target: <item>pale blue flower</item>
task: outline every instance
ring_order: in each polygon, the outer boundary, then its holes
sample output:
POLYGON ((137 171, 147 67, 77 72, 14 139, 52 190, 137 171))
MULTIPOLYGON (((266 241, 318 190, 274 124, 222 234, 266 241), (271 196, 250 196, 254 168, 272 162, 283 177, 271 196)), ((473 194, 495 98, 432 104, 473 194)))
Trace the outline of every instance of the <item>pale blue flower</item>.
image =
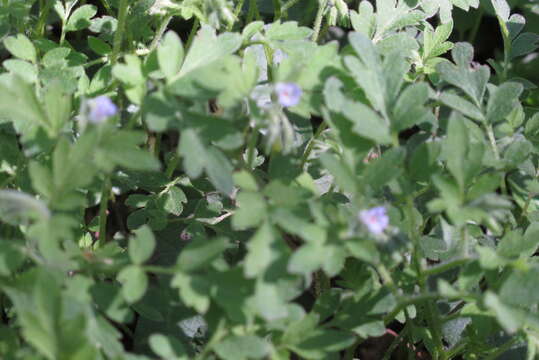
POLYGON ((386 207, 380 206, 369 209, 360 211, 359 218, 371 233, 378 235, 382 233, 386 229, 389 224, 389 218, 386 212, 386 207))
POLYGON ((289 107, 296 106, 300 101, 302 94, 302 90, 297 84, 293 83, 277 83, 275 86, 275 91, 277 95, 279 103, 284 107, 289 107))
POLYGON ((113 103, 109 97, 103 95, 88 101, 89 111, 88 120, 93 123, 100 123, 104 122, 108 118, 114 116, 118 112, 117 106, 113 103))

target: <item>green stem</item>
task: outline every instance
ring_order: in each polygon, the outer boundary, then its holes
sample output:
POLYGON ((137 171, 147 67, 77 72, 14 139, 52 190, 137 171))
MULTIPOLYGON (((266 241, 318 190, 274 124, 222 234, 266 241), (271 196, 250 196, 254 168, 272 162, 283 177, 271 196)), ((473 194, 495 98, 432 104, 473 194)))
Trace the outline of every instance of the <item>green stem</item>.
POLYGON ((217 343, 225 336, 227 332, 225 327, 226 323, 225 320, 221 319, 218 324, 216 329, 213 335, 206 345, 202 351, 195 359, 196 360, 202 360, 206 359, 211 352, 212 347, 217 343))
POLYGON ((160 25, 157 31, 155 36, 150 45, 149 50, 150 54, 153 50, 155 50, 168 26, 173 17, 172 15, 167 15, 163 20, 160 25))
POLYGON ((319 36, 320 39, 324 39, 326 37, 330 27, 330 25, 328 21, 325 21, 323 25, 321 30, 319 36))
POLYGON ((62 21, 62 25, 61 34, 59 42, 60 46, 62 46, 65 41, 66 32, 65 21, 62 21))
POLYGON ((237 19, 238 18, 243 8, 244 2, 244 0, 239 0, 239 1, 234 11, 234 15, 237 19))
POLYGON ((351 360, 355 359, 355 354, 357 347, 365 341, 366 340, 361 337, 358 337, 352 346, 350 346, 346 351, 343 360, 351 360))
POLYGON ((324 13, 327 3, 328 0, 319 0, 319 5, 314 24, 314 31, 311 39, 313 42, 317 42, 318 38, 321 28, 324 13))
POLYGON ((330 280, 322 270, 319 270, 314 273, 314 285, 315 297, 317 298, 321 296, 322 294, 330 289, 330 280))
POLYGON ((402 330, 394 340, 386 351, 382 360, 388 360, 390 359, 392 354, 405 336, 406 336, 409 330, 409 326, 407 324, 402 330))
POLYGON ((110 196, 111 190, 111 184, 110 175, 106 175, 102 185, 100 204, 99 211, 99 235, 97 247, 102 247, 106 243, 107 229, 107 217, 108 201, 110 196))
POLYGON ((41 0, 40 3, 40 14, 39 19, 37 25, 36 23, 35 33, 37 37, 42 37, 44 33, 45 25, 47 19, 51 8, 52 8, 53 2, 51 1, 46 1, 44 4, 41 0))
POLYGON ((322 122, 318 128, 316 132, 309 142, 303 154, 300 167, 303 168, 307 161, 314 147, 315 141, 320 137, 323 132, 323 131, 327 129, 328 125, 326 122, 322 122))
POLYGON ((111 65, 114 65, 117 61, 119 55, 121 51, 123 42, 123 36, 125 32, 125 27, 127 19, 128 7, 128 0, 119 0, 118 19, 117 29, 116 30, 113 41, 113 48, 111 58, 111 65))
POLYGON ((425 278, 426 278, 421 265, 421 255, 420 251, 421 247, 420 242, 421 240, 419 235, 416 230, 417 226, 416 225, 414 209, 414 199, 408 196, 406 200, 406 205, 407 215, 410 220, 410 228, 409 235, 412 240, 413 248, 413 252, 411 260, 419 279, 421 285, 425 282, 425 278))
POLYGON ((426 301, 427 308, 426 317, 427 317, 427 321, 432 332, 433 341, 435 346, 435 350, 434 354, 431 354, 433 360, 445 360, 447 355, 442 340, 442 335, 440 319, 438 311, 434 302, 430 300, 426 301))
POLYGON ((95 65, 99 64, 104 63, 108 60, 108 57, 104 56, 106 57, 103 57, 90 61, 83 65, 84 68, 88 68, 95 65))
POLYGON ((380 264, 376 266, 376 270, 378 273, 383 282, 390 290, 395 297, 399 297, 398 289, 395 285, 390 273, 387 268, 382 264, 380 264))
POLYGON ((504 82, 507 78, 508 70, 510 62, 510 54, 512 50, 512 46, 509 31, 505 23, 502 19, 498 17, 500 27, 503 40, 504 48, 504 53, 503 72, 501 78, 501 82, 504 82))
POLYGON ((198 29, 200 23, 198 19, 199 18, 195 18, 193 25, 188 37, 185 47, 185 51, 187 51, 190 47, 193 41, 198 29))
POLYGON ((260 19, 260 15, 258 10, 257 1, 258 0, 250 0, 249 7, 246 24, 247 22, 247 24, 251 22, 256 19, 256 20, 260 19))
POLYGON ((254 166, 254 156, 256 145, 258 141, 259 135, 259 130, 257 126, 255 126, 252 130, 249 140, 247 152, 247 162, 246 164, 248 168, 248 171, 252 171, 252 170, 254 166))
MULTIPOLYGON (((485 127, 489 141, 491 147, 494 154, 496 160, 499 161, 501 158, 497 145, 496 140, 494 133, 493 128, 491 124, 485 124, 485 127)), ((505 177, 502 177, 500 184, 500 189, 501 187, 502 194, 507 195, 507 189, 505 181, 505 177)))
POLYGON ((101 0, 101 2, 106 11, 108 15, 112 15, 113 13, 110 5, 107 0, 101 0))
MULTIPOLYGON (((532 193, 530 192, 528 192, 528 195, 526 201, 522 210, 522 214, 521 217, 523 218, 527 217, 528 213, 528 209, 530 204, 533 197, 532 193)), ((0 187, 1 189, 1 185, 0 187)))
POLYGON ((456 345, 448 351, 447 359, 451 359, 453 358, 466 349, 467 344, 468 343, 464 341, 456 345))
POLYGON ((289 0, 281 7, 281 11, 284 17, 285 15, 286 17, 286 13, 288 9, 292 7, 300 1, 301 0, 289 0))
POLYGON ((441 274, 447 271, 460 266, 467 264, 470 260, 469 258, 460 258, 451 261, 434 266, 429 268, 425 270, 423 270, 423 276, 427 277, 436 275, 441 274))
POLYGON ((177 154, 173 154, 172 157, 169 162, 166 169, 166 175, 168 179, 171 179, 174 172, 179 162, 180 158, 177 154))
POLYGON ((480 7, 478 11, 478 16, 477 14, 476 20, 472 29, 470 32, 468 39, 468 42, 473 44, 477 35, 483 16, 484 12, 484 8, 482 7, 480 7))
POLYGON ((145 272, 148 272, 158 274, 172 275, 177 274, 178 270, 174 268, 166 268, 158 266, 149 265, 145 265, 143 268, 145 272))
POLYGON ((282 12, 281 11, 281 1, 279 0, 273 0, 274 14, 274 21, 278 21, 281 17, 282 12))
POLYGON ((426 301, 439 299, 441 296, 435 293, 425 293, 417 296, 406 299, 401 300, 393 310, 388 314, 384 318, 384 323, 387 324, 391 322, 402 310, 411 305, 424 302, 426 301))
POLYGON ((498 359, 501 355, 510 349, 514 344, 520 340, 520 336, 515 336, 509 340, 501 346, 494 352, 485 358, 483 359, 486 360, 494 360, 498 359))
MULTIPOLYGON (((417 231, 417 228, 415 218, 413 198, 409 197, 407 199, 407 214, 410 219, 410 229, 409 234, 413 244, 413 248, 412 261, 417 273, 419 286, 422 292, 426 292, 427 288, 425 272, 423 270, 421 265, 420 240, 420 235, 417 231)), ((432 356, 433 360, 441 359, 444 360, 446 359, 445 351, 442 340, 442 335, 439 318, 439 313, 434 301, 427 300, 426 303, 427 310, 426 315, 429 326, 432 331, 435 350, 432 356)))
POLYGON ((490 145, 494 154, 496 160, 500 160, 500 155, 497 147, 496 140, 494 134, 493 128, 491 124, 486 124, 484 125, 486 130, 490 145))

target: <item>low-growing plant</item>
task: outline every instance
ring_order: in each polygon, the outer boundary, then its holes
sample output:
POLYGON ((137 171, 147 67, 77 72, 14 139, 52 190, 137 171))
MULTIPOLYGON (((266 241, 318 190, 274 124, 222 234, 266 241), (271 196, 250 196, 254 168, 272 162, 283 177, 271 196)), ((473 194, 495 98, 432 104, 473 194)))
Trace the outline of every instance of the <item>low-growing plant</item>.
POLYGON ((233 0, 4 0, 0 2, 0 243, 0 359, 226 359, 539 359, 539 171, 539 51, 539 7, 534 1, 478 0, 233 0))

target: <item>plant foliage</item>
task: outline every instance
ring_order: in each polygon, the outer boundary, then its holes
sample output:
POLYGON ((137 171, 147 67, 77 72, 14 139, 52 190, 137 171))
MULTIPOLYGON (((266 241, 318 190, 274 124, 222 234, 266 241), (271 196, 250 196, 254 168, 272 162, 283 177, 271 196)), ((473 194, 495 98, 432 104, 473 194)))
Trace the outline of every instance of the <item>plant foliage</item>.
POLYGON ((0 358, 62 360, 127 359, 405 359, 539 359, 539 90, 539 15, 535 1, 420 0, 248 0, 2 0, 0 10, 0 358), (500 39, 486 56, 484 39, 500 39))

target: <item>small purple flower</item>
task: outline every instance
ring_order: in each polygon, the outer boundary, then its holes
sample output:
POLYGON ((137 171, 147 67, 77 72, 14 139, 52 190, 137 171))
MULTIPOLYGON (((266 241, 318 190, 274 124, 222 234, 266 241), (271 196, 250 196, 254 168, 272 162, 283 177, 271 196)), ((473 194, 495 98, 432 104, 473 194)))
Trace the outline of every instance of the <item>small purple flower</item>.
POLYGON ((184 241, 188 241, 192 239, 192 234, 188 231, 185 228, 180 234, 180 239, 184 241))
POLYGON ((302 90, 297 84, 293 83, 277 83, 275 86, 275 90, 278 97, 279 103, 284 107, 289 107, 296 106, 299 102, 302 95, 302 90))
POLYGON ((382 234, 387 227, 389 223, 389 219, 386 212, 386 207, 380 206, 369 209, 360 211, 359 218, 363 224, 367 227, 370 232, 376 235, 382 234))
POLYGON ((112 116, 116 115, 118 109, 116 105, 111 101, 109 97, 103 95, 88 101, 89 111, 88 120, 93 123, 102 123, 108 118, 112 116))

